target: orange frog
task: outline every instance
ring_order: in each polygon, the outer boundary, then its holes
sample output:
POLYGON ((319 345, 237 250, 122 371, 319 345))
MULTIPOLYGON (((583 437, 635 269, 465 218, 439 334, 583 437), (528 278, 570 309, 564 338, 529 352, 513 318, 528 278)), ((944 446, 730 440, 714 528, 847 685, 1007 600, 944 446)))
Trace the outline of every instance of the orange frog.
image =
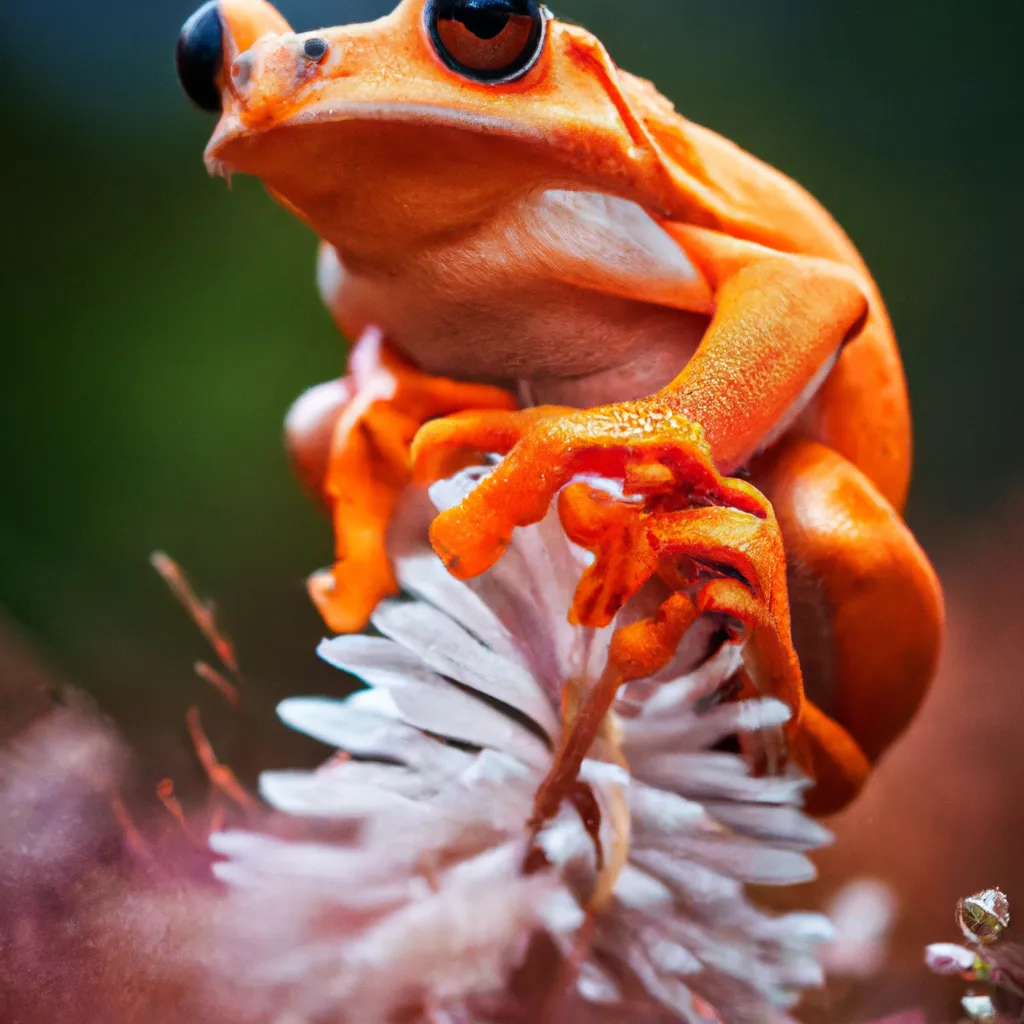
POLYGON ((810 804, 821 813, 840 807, 859 790, 871 764, 909 722, 932 676, 943 629, 942 593, 929 563, 902 520, 912 451, 905 384, 893 333, 877 288, 851 242, 821 206, 798 185, 722 138, 682 118, 652 85, 617 68, 594 35, 555 18, 535 0, 405 0, 379 21, 296 35, 264 0, 212 0, 187 22, 178 41, 178 72, 191 98, 221 116, 205 155, 212 173, 251 173, 321 237, 320 290, 343 333, 356 338, 348 377, 306 393, 290 414, 287 433, 299 473, 334 510, 338 564, 310 584, 327 624, 340 631, 361 629, 378 599, 396 590, 382 542, 399 494, 410 479, 443 476, 475 453, 503 453, 501 465, 459 506, 434 521, 432 543, 453 574, 471 578, 498 560, 515 527, 540 520, 557 494, 565 530, 597 556, 576 594, 574 621, 600 627, 654 576, 667 586, 658 613, 618 630, 605 677, 573 715, 557 766, 537 802, 543 820, 565 789, 621 684, 662 668, 698 617, 716 614, 734 640, 744 639, 747 681, 791 704, 790 750, 816 781, 810 804), (582 473, 620 480, 621 500, 573 480, 582 473))

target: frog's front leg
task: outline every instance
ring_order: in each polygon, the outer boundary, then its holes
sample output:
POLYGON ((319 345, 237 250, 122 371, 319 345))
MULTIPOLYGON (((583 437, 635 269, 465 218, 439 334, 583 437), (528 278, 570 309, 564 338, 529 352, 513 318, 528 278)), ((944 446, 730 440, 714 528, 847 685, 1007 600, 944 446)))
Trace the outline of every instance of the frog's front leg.
POLYGON ((486 414, 429 424, 415 438, 414 457, 423 476, 435 475, 446 450, 467 447, 508 455, 496 471, 459 505, 438 517, 431 530, 435 547, 453 572, 464 578, 482 573, 502 554, 515 527, 541 520, 555 493, 579 472, 623 478, 627 493, 654 497, 700 486, 699 476, 733 471, 781 432, 867 314, 867 299, 856 274, 844 266, 821 259, 781 253, 705 229, 675 225, 672 233, 710 284, 716 298, 712 319, 694 356, 671 385, 647 399, 580 411, 553 409, 524 411, 515 430, 508 416, 495 421, 486 414), (695 464, 693 451, 706 444, 702 467, 695 464))
POLYGON ((417 370, 385 345, 380 330, 368 327, 351 350, 348 377, 313 388, 296 402, 286 420, 286 440, 295 470, 307 489, 330 510, 334 526, 336 559, 331 568, 313 575, 308 582, 310 595, 329 627, 340 633, 362 629, 379 600, 398 591, 385 550, 386 533, 401 494, 411 479, 410 444, 419 427, 430 418, 469 408, 498 410, 515 408, 515 398, 501 389, 434 377, 417 370))

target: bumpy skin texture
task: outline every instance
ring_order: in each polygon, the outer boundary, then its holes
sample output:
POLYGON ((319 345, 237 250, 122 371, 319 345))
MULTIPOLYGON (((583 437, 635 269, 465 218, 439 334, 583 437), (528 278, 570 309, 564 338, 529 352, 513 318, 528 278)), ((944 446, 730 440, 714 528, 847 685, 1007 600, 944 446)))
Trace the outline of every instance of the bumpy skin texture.
POLYGON ((403 0, 392 15, 371 24, 322 30, 326 55, 311 60, 274 10, 260 0, 219 0, 224 33, 223 114, 206 152, 211 171, 252 173, 322 238, 321 288, 342 330, 363 337, 350 378, 303 402, 289 421, 289 443, 302 477, 335 511, 339 563, 312 588, 327 623, 339 630, 359 629, 377 599, 395 586, 380 545, 398 493, 413 472, 428 480, 480 451, 506 454, 500 468, 460 506, 437 519, 431 537, 451 572, 468 578, 497 560, 515 527, 539 520, 560 490, 582 471, 617 477, 637 502, 613 501, 569 487, 560 499, 566 528, 598 555, 601 571, 584 578, 572 615, 583 624, 602 625, 648 579, 657 575, 673 592, 656 614, 619 632, 605 684, 578 714, 561 762, 569 774, 620 684, 664 665, 697 615, 716 613, 735 637, 745 636, 749 682, 792 705, 791 750, 817 780, 811 805, 824 812, 846 803, 862 784, 869 766, 908 723, 934 671, 943 623, 941 591, 926 558, 900 518, 911 464, 909 418, 901 364, 881 296, 853 246, 828 214, 799 186, 725 140, 687 121, 650 84, 616 69, 598 40, 579 27, 551 21, 541 59, 522 79, 498 86, 469 82, 440 61, 424 28, 424 0, 403 0), (627 209, 658 258, 538 238, 526 228, 539 196, 580 195, 611 224, 627 209), (543 404, 520 411, 502 387, 520 387, 543 404), (357 369, 370 348, 376 370, 357 369))

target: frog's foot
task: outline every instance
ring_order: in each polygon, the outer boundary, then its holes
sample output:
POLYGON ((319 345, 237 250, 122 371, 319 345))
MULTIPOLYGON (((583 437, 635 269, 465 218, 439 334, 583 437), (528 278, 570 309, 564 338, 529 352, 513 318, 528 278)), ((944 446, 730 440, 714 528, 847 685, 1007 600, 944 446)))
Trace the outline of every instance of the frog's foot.
POLYGON ((627 600, 655 574, 674 590, 653 615, 618 629, 612 639, 607 667, 600 681, 566 724, 566 735, 554 767, 537 794, 534 816, 537 824, 549 819, 557 810, 623 684, 650 677, 668 665, 687 631, 701 616, 712 615, 721 620, 731 642, 743 644, 745 674, 755 692, 781 700, 793 710, 787 733, 789 756, 818 783, 809 803, 822 808, 849 799, 862 783, 869 767, 863 754, 844 729, 805 699, 800 665, 791 640, 785 558, 781 534, 770 504, 753 486, 734 480, 735 491, 746 495, 748 511, 733 507, 709 506, 647 513, 641 505, 617 499, 580 483, 564 489, 558 506, 568 537, 595 554, 595 561, 581 579, 573 608, 577 620, 592 626, 606 625, 627 600))
POLYGON ((580 473, 620 480, 624 495, 641 497, 645 509, 708 502, 739 507, 757 513, 746 492, 718 474, 700 427, 653 398, 581 411, 544 406, 509 414, 468 414, 425 425, 413 444, 414 465, 421 480, 443 475, 449 455, 469 450, 506 455, 501 463, 461 504, 437 517, 430 536, 438 553, 453 574, 466 579, 477 575, 491 566, 507 548, 513 528, 541 521, 558 491, 580 473))
POLYGON ((314 574, 308 580, 309 594, 328 627, 338 633, 354 632, 363 628, 380 600, 397 593, 398 589, 385 549, 386 534, 403 488, 408 479, 408 468, 398 457, 401 447, 399 436, 384 437, 376 416, 367 413, 360 421, 357 429, 331 459, 324 485, 325 499, 331 508, 335 542, 335 561, 330 567, 314 574))
MULTIPOLYGON (((559 497, 559 513, 568 537, 596 556, 579 583, 574 603, 574 619, 595 628, 609 624, 622 606, 655 574, 674 590, 653 615, 617 629, 611 641, 607 666, 601 679, 566 725, 565 738, 552 771, 538 792, 533 813, 537 824, 547 820, 555 813, 623 685, 654 675, 670 663, 684 635, 703 614, 719 615, 733 642, 740 642, 768 627, 773 637, 781 631, 772 616, 765 584, 782 549, 770 543, 779 536, 769 504, 752 488, 736 480, 734 486, 760 514, 715 505, 650 513, 641 504, 619 499, 581 482, 568 486, 559 497)), ((777 690, 793 690, 797 703, 800 699, 799 667, 794 661, 778 665, 777 690)))
MULTIPOLYGON (((871 768, 867 756, 846 728, 806 698, 802 670, 792 639, 786 558, 781 530, 771 505, 749 483, 741 485, 760 499, 767 514, 763 519, 732 508, 695 509, 654 515, 648 527, 662 559, 659 574, 671 585, 690 589, 699 613, 720 616, 733 642, 742 643, 745 674, 757 694, 781 700, 792 710, 786 728, 786 758, 815 782, 805 801, 809 812, 823 814, 848 804, 861 789, 871 768)), ((667 632, 657 619, 623 630, 611 654, 625 675, 660 668, 671 660, 677 635, 667 632)))
POLYGON ((657 574, 674 590, 693 589, 724 578, 744 584, 765 604, 775 601, 788 629, 788 606, 785 600, 785 563, 781 534, 770 503, 751 485, 739 480, 723 481, 714 498, 732 501, 731 505, 701 503, 681 508, 677 499, 668 507, 650 509, 646 504, 613 496, 582 482, 565 487, 559 498, 559 514, 568 538, 593 553, 595 560, 582 576, 574 601, 573 616, 578 623, 597 628, 605 626, 648 579, 657 574))
POLYGON ((411 442, 420 426, 430 418, 466 408, 512 409, 516 403, 512 395, 498 388, 433 377, 419 371, 386 346, 378 329, 367 329, 352 350, 348 378, 319 387, 296 403, 286 425, 289 447, 298 474, 308 488, 331 510, 335 537, 335 562, 330 568, 311 576, 308 586, 311 597, 329 627, 338 632, 354 632, 364 627, 378 602, 398 590, 385 550, 386 534, 403 489, 411 482, 411 442))

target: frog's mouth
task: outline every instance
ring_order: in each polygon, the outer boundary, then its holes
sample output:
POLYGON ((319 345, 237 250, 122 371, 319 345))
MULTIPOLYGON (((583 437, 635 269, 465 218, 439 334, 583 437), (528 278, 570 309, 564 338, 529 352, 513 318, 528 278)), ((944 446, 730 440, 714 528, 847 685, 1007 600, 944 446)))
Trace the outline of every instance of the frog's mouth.
POLYGON ((318 130, 333 137, 334 143, 340 147, 364 133, 366 125, 373 125, 377 131, 391 127, 422 136, 434 128, 445 134, 455 131, 519 140, 526 145, 545 147, 550 141, 545 133, 496 116, 463 111, 420 103, 394 101, 390 102, 350 101, 340 104, 329 99, 313 103, 286 117, 255 124, 243 115, 224 113, 205 150, 204 158, 210 173, 225 176, 233 172, 262 175, 266 167, 262 152, 287 136, 297 138, 305 134, 311 136, 318 130))
POLYGON ((557 159, 558 154, 541 135, 519 132, 497 119, 483 120, 424 105, 353 103, 324 110, 313 107, 255 131, 224 118, 207 151, 207 163, 212 173, 257 175, 274 195, 325 239, 349 255, 418 250, 453 238, 516 205, 516 199, 555 188, 579 188, 579 179, 557 159))

